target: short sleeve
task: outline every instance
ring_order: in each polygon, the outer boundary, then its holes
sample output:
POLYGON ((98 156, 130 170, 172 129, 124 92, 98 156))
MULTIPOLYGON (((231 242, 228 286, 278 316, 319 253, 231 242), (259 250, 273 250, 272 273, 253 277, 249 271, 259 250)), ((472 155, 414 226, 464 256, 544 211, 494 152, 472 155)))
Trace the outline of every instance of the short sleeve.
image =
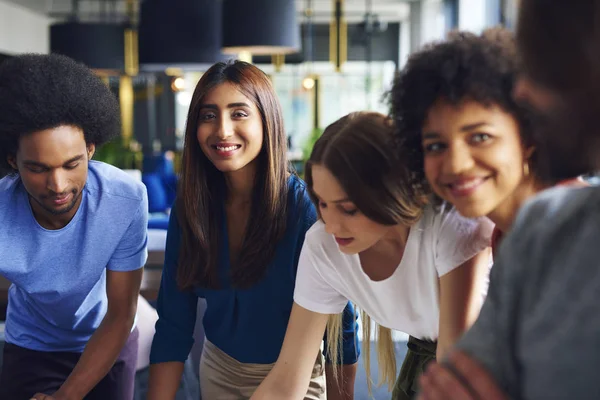
POLYGON ((299 305, 311 311, 323 314, 337 314, 342 312, 349 301, 333 287, 331 285, 325 277, 327 272, 331 269, 323 255, 321 258, 314 247, 320 245, 320 243, 312 243, 318 236, 310 235, 309 231, 305 241, 300 255, 294 293, 294 301, 299 305))
POLYGON ((453 208, 446 209, 436 217, 441 219, 434 225, 437 227, 435 259, 435 263, 438 276, 443 276, 473 257, 481 251, 491 245, 491 238, 494 225, 489 219, 485 218, 470 219, 462 216, 453 208))
POLYGON ((147 233, 148 213, 148 205, 147 196, 144 190, 143 198, 140 201, 139 206, 130 224, 121 239, 107 266, 107 270, 118 271, 129 271, 136 270, 144 266, 147 260, 147 247, 148 237, 147 233))

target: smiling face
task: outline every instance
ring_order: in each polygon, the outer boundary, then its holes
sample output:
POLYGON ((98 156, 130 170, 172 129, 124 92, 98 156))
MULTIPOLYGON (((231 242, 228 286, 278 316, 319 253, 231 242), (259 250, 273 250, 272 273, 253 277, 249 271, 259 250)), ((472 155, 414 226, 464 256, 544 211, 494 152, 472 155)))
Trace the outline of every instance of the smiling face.
POLYGON ((474 101, 464 101, 457 105, 438 100, 430 110, 422 130, 422 143, 424 151, 424 166, 427 179, 436 194, 456 207, 461 214, 468 217, 488 216, 505 203, 511 203, 511 198, 523 181, 527 155, 521 141, 518 124, 514 117, 497 106, 486 107, 474 101))
POLYGON ((93 144, 87 146, 82 129, 71 126, 58 126, 60 127, 40 131, 21 137, 16 155, 8 159, 12 167, 17 170, 25 188, 29 195, 31 206, 36 217, 42 225, 54 228, 66 225, 76 212, 81 199, 81 194, 87 180, 88 166, 88 161, 93 155, 95 148, 93 144))
POLYGON ((218 170, 225 173, 239 171, 250 165, 258 157, 263 145, 263 125, 260 112, 254 103, 249 99, 232 83, 225 82, 212 89, 204 98, 200 110, 197 132, 197 139, 203 152, 218 170))
POLYGON ((318 200, 318 207, 321 218, 325 225, 326 231, 334 236, 342 252, 348 254, 356 254, 364 251, 374 246, 391 231, 393 227, 380 224, 371 220, 361 213, 345 192, 336 178, 328 169, 316 163, 312 167, 312 191, 318 200))

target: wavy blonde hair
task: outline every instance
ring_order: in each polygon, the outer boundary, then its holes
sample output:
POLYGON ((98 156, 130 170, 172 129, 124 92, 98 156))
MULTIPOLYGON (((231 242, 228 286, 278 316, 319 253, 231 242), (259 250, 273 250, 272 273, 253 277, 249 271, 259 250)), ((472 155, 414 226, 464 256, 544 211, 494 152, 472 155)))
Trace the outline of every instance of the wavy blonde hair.
MULTIPOLYGON (((375 323, 375 329, 377 333, 376 345, 378 362, 380 374, 377 386, 387 383, 390 393, 393 389, 397 378, 397 369, 395 351, 391 329, 387 328, 375 323)), ((341 353, 340 348, 342 341, 343 327, 343 314, 330 315, 327 325, 327 335, 328 351, 329 357, 333 365, 340 364, 341 353)), ((361 322, 364 363, 367 377, 367 383, 369 394, 372 392, 372 382, 370 368, 370 343, 372 323, 369 315, 365 312, 360 310, 361 322)), ((337 368, 332 368, 334 381, 338 382, 340 379, 337 368)))
MULTIPOLYGON (((321 165, 327 168, 337 179, 346 193, 363 215, 379 224, 390 226, 398 224, 412 225, 420 218, 428 201, 420 186, 415 185, 406 163, 401 157, 394 137, 392 120, 381 113, 373 112, 358 112, 349 114, 328 126, 315 144, 305 169, 305 176, 310 195, 314 203, 318 205, 318 201, 313 190, 312 165, 321 165)), ((386 382, 391 391, 395 384, 397 367, 391 329, 375 324, 378 361, 380 373, 378 386, 386 382)), ((329 357, 333 364, 339 364, 342 335, 342 314, 330 316, 327 325, 327 336, 329 357)), ((361 310, 363 341, 363 349, 369 394, 373 384, 370 375, 370 342, 372 322, 369 315, 361 310)), ((339 381, 338 371, 333 367, 334 381, 339 381)))

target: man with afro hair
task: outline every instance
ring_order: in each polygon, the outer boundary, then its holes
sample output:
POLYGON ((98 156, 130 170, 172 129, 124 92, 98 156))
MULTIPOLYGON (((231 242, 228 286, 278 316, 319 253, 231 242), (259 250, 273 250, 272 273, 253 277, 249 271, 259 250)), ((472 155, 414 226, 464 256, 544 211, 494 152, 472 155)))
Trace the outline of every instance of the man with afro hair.
POLYGON ((0 65, 0 167, 8 173, 0 182, 0 274, 11 282, 5 330, 6 342, 0 379, 0 399, 96 399, 131 400, 133 395, 138 333, 134 323, 143 266, 147 257, 147 196, 143 185, 115 167, 91 160, 96 148, 119 134, 119 109, 117 101, 106 85, 86 67, 64 56, 27 54, 11 58, 0 65))

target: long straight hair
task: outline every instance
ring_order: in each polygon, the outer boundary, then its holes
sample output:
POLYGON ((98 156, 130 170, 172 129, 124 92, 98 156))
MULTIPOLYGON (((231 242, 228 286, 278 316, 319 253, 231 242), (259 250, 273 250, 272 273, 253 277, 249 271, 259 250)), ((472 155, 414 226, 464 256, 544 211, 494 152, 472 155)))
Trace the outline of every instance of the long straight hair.
MULTIPOLYGON (((389 391, 392 391, 396 381, 397 375, 397 370, 395 350, 392 334, 392 330, 375 323, 376 337, 376 347, 379 370, 379 379, 376 386, 387 384, 389 391)), ((340 364, 341 353, 340 349, 342 345, 343 335, 343 313, 328 316, 327 331, 328 355, 333 365, 340 364)), ((371 350, 370 346, 372 327, 372 321, 369 315, 365 311, 360 310, 362 334, 362 340, 363 356, 367 381, 368 392, 371 394, 372 390, 372 382, 370 368, 370 358, 371 350)), ((338 369, 333 367, 333 377, 336 382, 343 378, 338 375, 338 369)), ((355 312, 358 312, 358 308, 355 308, 355 312)))
POLYGON ((207 94, 216 87, 224 83, 230 83, 254 103, 260 113, 263 127, 263 145, 257 157, 257 171, 255 176, 250 214, 237 263, 231 266, 231 283, 233 287, 244 288, 251 286, 261 279, 275 251, 275 245, 282 237, 286 228, 287 206, 287 142, 284 127, 281 107, 269 78, 257 67, 243 61, 232 61, 225 63, 217 63, 204 73, 194 91, 187 119, 182 162, 182 172, 176 200, 176 210, 182 235, 177 277, 178 286, 183 290, 194 287, 219 288, 221 284, 218 273, 219 253, 223 214, 220 213, 227 195, 224 174, 217 169, 202 151, 197 136, 200 109, 207 94))
MULTIPOLYGON (((380 224, 389 226, 399 224, 412 225, 420 218, 427 203, 427 198, 418 186, 413 186, 405 161, 400 159, 394 138, 391 120, 382 114, 373 112, 359 112, 349 114, 327 127, 322 136, 317 140, 306 166, 306 180, 311 198, 318 206, 318 201, 313 190, 312 167, 316 165, 322 165, 334 175, 350 199, 366 217, 380 224)), ((376 324, 378 361, 380 372, 380 384, 386 382, 391 391, 396 380, 396 364, 391 329, 376 324)), ((342 314, 330 316, 327 326, 328 353, 334 364, 339 360, 342 337, 342 314)), ((370 364, 369 360, 370 354, 371 319, 366 312, 361 311, 364 353, 369 392, 371 391, 370 364)), ((337 372, 334 368, 334 380, 338 380, 337 372)))

